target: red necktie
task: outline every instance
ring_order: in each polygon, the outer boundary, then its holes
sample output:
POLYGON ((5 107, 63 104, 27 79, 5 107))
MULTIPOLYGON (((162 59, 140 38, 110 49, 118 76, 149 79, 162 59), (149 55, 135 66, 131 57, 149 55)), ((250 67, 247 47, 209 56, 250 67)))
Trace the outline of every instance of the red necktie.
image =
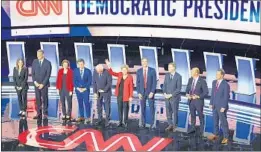
POLYGON ((146 68, 144 71, 144 87, 146 90, 147 84, 147 77, 146 68))

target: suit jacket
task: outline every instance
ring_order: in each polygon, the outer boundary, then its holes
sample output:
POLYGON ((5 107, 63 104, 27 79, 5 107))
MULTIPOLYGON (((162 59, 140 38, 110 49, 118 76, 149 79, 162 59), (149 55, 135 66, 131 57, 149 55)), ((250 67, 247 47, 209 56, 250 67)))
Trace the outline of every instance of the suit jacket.
POLYGON ((181 101, 181 96, 180 92, 181 94, 182 82, 182 78, 180 74, 176 72, 175 72, 174 76, 172 80, 170 78, 170 73, 167 73, 165 76, 163 87, 163 93, 170 94, 172 94, 172 99, 175 101, 181 101))
POLYGON ((44 59, 41 66, 40 65, 39 60, 37 59, 35 59, 32 64, 32 76, 33 82, 35 81, 40 84, 43 84, 45 86, 50 86, 50 84, 49 80, 51 75, 52 67, 51 62, 46 59, 44 59))
POLYGON ((90 89, 92 81, 92 75, 91 70, 87 69, 89 68, 84 68, 84 71, 83 78, 81 78, 80 71, 80 70, 81 69, 78 68, 74 69, 74 84, 76 93, 81 93, 76 89, 79 88, 86 88, 88 92, 89 90, 90 92, 90 89))
POLYGON ((16 87, 22 87, 22 89, 26 89, 30 88, 28 86, 27 79, 28 81, 28 70, 25 66, 21 71, 19 76, 19 74, 18 69, 17 71, 16 66, 13 70, 13 77, 15 88, 16 90, 16 87))
MULTIPOLYGON (((73 72, 69 67, 66 75, 66 85, 67 91, 72 92, 73 90, 73 86, 74 88, 73 83, 73 72)), ((60 68, 62 69, 59 69, 56 82, 56 88, 59 90, 63 89, 62 88, 63 76, 64 72, 64 68, 60 68)))
POLYGON ((224 108, 226 109, 230 108, 228 107, 228 103, 230 96, 230 87, 228 83, 224 80, 223 79, 219 85, 217 92, 216 90, 216 86, 217 80, 214 80, 212 83, 212 89, 211 96, 210 105, 212 105, 218 109, 224 108))
POLYGON ((136 88, 138 93, 143 95, 143 94, 147 95, 152 92, 153 93, 155 93, 156 89, 157 81, 156 73, 155 69, 154 69, 150 67, 148 67, 147 76, 147 87, 145 91, 144 86, 144 79, 143 68, 140 68, 137 72, 136 84, 136 88))
MULTIPOLYGON (((132 97, 133 97, 133 79, 132 75, 128 74, 128 75, 124 82, 123 91, 123 100, 124 102, 129 101, 129 98, 132 97)), ((110 74, 117 77, 118 78, 117 81, 115 92, 115 96, 118 96, 119 92, 119 89, 122 78, 123 80, 123 76, 122 72, 116 73, 118 72, 113 72, 113 70, 111 69, 108 70, 109 74, 110 74)))
POLYGON ((93 91, 94 93, 98 93, 99 88, 100 89, 104 90, 105 93, 111 93, 112 81, 112 76, 107 72, 109 71, 105 70, 102 72, 102 76, 100 78, 99 75, 96 70, 94 70, 93 75, 93 91))
MULTIPOLYGON (((195 85, 194 94, 199 96, 201 98, 194 100, 196 101, 200 101, 204 102, 204 98, 207 97, 208 93, 208 87, 206 82, 203 78, 199 77, 197 83, 193 85, 195 85)), ((190 92, 192 89, 193 78, 189 78, 189 79, 186 89, 186 94, 190 94, 190 92)))

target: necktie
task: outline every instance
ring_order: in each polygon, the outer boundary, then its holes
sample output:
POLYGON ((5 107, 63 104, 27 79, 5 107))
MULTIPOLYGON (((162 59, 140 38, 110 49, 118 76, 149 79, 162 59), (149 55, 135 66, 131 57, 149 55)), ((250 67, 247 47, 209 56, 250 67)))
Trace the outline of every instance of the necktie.
POLYGON ((215 95, 217 93, 219 85, 219 81, 217 81, 216 84, 215 91, 215 95))
POLYGON ((173 79, 173 75, 171 73, 170 77, 171 81, 173 79))
POLYGON ((42 61, 41 60, 39 62, 41 68, 42 64, 42 61))
POLYGON ((82 79, 83 77, 83 70, 80 70, 80 73, 82 79))
POLYGON ((144 86, 145 90, 147 86, 147 73, 145 68, 144 70, 144 86))
POLYGON ((191 95, 194 94, 195 86, 195 79, 193 79, 193 81, 191 89, 191 94, 190 92, 191 95))

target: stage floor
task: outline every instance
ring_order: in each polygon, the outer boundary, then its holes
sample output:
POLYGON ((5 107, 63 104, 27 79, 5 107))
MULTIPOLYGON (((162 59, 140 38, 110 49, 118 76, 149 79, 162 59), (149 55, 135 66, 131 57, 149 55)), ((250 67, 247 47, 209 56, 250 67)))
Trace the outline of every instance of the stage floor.
MULTIPOLYGON (((230 131, 230 143, 227 145, 220 145, 221 139, 215 142, 209 141, 204 137, 199 137, 198 133, 188 134, 184 132, 166 132, 163 130, 167 127, 167 123, 160 123, 157 129, 151 130, 148 128, 142 129, 138 128, 138 120, 130 120, 129 126, 127 128, 117 127, 116 123, 112 122, 109 128, 105 128, 102 126, 98 126, 90 124, 65 123, 59 119, 50 118, 43 120, 33 120, 32 117, 33 112, 28 114, 28 118, 22 119, 17 116, 17 110, 12 109, 15 107, 10 101, 15 98, 13 95, 9 97, 5 95, 2 99, 1 103, 2 107, 1 111, 2 115, 2 139, 1 137, 2 144, 1 146, 3 151, 25 151, 29 150, 31 151, 52 150, 59 149, 53 145, 58 145, 66 150, 71 150, 83 151, 92 149, 97 150, 94 143, 98 143, 100 150, 106 149, 111 150, 110 148, 117 150, 132 150, 136 148, 136 150, 149 150, 148 145, 152 144, 154 148, 159 148, 165 151, 188 151, 197 150, 204 151, 202 150, 216 151, 220 150, 247 151, 261 151, 260 145, 261 139, 261 135, 256 133, 251 145, 244 145, 232 142, 233 130, 230 131), (35 133, 42 129, 49 130, 49 133, 44 133, 39 139, 35 133), (86 133, 94 133, 95 137, 91 136, 82 136, 86 133), (125 138, 128 140, 123 140, 116 143, 112 142, 118 139, 122 139, 125 138), (29 130, 30 135, 22 132, 26 130, 29 130), (70 130, 65 133, 59 130, 59 128, 63 130, 70 130), (73 146, 67 146, 73 143, 73 146), (68 127, 63 128, 64 126, 68 127)), ((57 111, 61 111, 59 107, 57 111)))

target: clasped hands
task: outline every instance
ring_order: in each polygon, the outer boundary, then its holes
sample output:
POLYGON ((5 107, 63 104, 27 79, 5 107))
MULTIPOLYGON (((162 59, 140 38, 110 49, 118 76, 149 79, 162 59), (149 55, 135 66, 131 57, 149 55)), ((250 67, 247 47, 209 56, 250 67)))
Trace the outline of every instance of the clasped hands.
POLYGON ((165 99, 169 99, 172 98, 172 94, 168 94, 164 93, 164 95, 165 99))
POLYGON ((199 99, 201 98, 197 95, 193 94, 194 95, 186 94, 186 98, 187 96, 188 100, 192 100, 199 99))
POLYGON ((38 89, 41 89, 45 86, 43 84, 39 84, 39 83, 35 81, 34 83, 35 85, 38 89))
POLYGON ((77 88, 77 90, 81 93, 87 90, 86 88, 77 88))
POLYGON ((16 87, 17 90, 22 90, 22 87, 16 87))
MULTIPOLYGON (((153 98, 154 93, 151 92, 149 95, 150 100, 152 98, 153 98)), ((142 94, 138 94, 139 100, 142 100, 143 97, 142 94)))

